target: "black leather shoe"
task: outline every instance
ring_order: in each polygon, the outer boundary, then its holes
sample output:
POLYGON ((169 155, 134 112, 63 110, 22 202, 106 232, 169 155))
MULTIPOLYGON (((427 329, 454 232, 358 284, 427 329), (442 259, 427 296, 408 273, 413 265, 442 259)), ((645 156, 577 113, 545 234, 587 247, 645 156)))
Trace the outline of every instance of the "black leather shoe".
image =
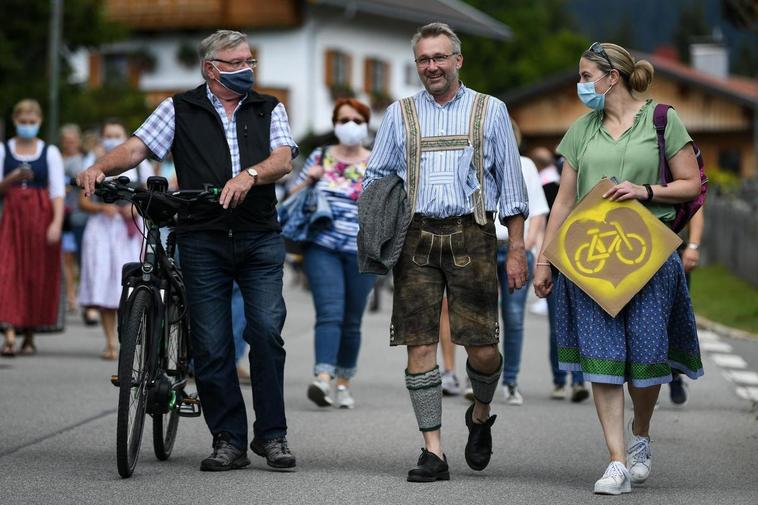
POLYGON ((486 468, 490 461, 492 450, 492 443, 491 428, 495 421, 497 416, 493 415, 485 423, 474 423, 472 417, 474 405, 470 405, 465 414, 465 421, 469 431, 468 440, 465 449, 465 459, 469 467, 474 470, 480 471, 486 468))
POLYGON ((247 457, 245 450, 239 449, 230 444, 223 436, 217 436, 214 441, 213 446, 213 453, 208 457, 202 460, 200 469, 203 471, 224 471, 242 468, 249 465, 250 461, 247 457))
POLYGON ((408 473, 407 482, 433 482, 439 480, 450 480, 449 470, 446 458, 443 453, 444 460, 423 448, 421 455, 415 468, 411 469, 408 473))
POLYGON ((251 450, 258 455, 266 458, 268 465, 273 468, 283 470, 294 469, 296 466, 296 459, 289 449, 286 437, 281 437, 266 441, 262 441, 258 439, 254 439, 250 446, 251 450))

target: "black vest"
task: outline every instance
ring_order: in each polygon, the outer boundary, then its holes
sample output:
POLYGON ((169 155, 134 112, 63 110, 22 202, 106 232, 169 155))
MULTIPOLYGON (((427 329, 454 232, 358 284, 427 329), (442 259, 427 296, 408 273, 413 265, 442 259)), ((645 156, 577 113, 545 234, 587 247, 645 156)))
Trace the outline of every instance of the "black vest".
MULTIPOLYGON (((173 156, 180 189, 203 189, 206 183, 221 188, 232 176, 231 156, 221 120, 206 94, 206 83, 194 89, 174 96, 173 101, 175 112, 175 135, 171 151, 173 156)), ((182 232, 203 230, 236 231, 276 231, 280 229, 277 217, 274 183, 252 187, 242 204, 235 208, 224 210, 220 205, 216 207, 199 205, 189 213, 180 215, 177 231, 182 232)), ((271 113, 278 103, 276 98, 251 91, 236 113, 237 138, 239 147, 240 165, 242 171, 270 157, 270 135, 271 113)))

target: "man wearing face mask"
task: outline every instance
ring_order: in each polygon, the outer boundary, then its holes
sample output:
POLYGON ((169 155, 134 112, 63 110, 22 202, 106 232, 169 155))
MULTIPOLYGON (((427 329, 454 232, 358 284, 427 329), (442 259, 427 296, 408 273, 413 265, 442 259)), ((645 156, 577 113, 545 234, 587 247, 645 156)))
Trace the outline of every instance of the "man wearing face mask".
POLYGON ((478 472, 488 465, 492 451, 491 429, 496 417, 490 415, 490 405, 499 382, 503 362, 497 346, 499 338, 498 309, 497 241, 493 214, 497 212, 509 231, 509 248, 505 264, 510 290, 519 289, 527 282, 527 268, 523 230, 529 204, 516 143, 505 104, 493 97, 477 93, 461 84, 458 74, 463 62, 460 40, 446 24, 433 23, 420 28, 411 40, 417 69, 425 90, 389 106, 378 132, 364 181, 364 188, 379 178, 394 174, 403 179, 412 216, 401 254, 393 270, 395 284, 390 345, 407 345, 408 361, 404 379, 425 445, 416 467, 408 472, 408 482, 427 482, 449 479, 449 472, 441 441, 442 393, 440 372, 436 360, 442 297, 447 293, 452 342, 464 346, 468 354, 467 369, 476 402, 464 414, 469 433, 464 455, 469 466, 478 472))
POLYGON ((201 471, 223 471, 249 466, 247 454, 248 431, 246 411, 237 376, 231 322, 231 297, 233 280, 239 284, 244 300, 247 323, 244 337, 251 347, 250 362, 255 419, 251 449, 271 466, 282 470, 295 467, 295 458, 288 447, 283 388, 285 353, 281 332, 286 314, 282 291, 282 277, 285 252, 276 213, 275 182, 291 171, 291 161, 299 151, 291 135, 284 106, 273 97, 259 94, 253 90, 255 61, 252 57, 247 36, 236 31, 219 30, 200 42, 201 73, 206 82, 190 91, 165 99, 131 137, 77 177, 86 194, 94 192, 95 183, 130 168, 149 156, 160 161, 172 152, 180 189, 202 189, 207 184, 223 188, 218 206, 200 210, 189 219, 181 215, 176 229, 191 317, 193 354, 197 385, 205 419, 213 438, 213 453, 201 462, 201 471))
MULTIPOLYGON (((80 194, 79 208, 92 216, 87 221, 82 240, 81 273, 78 299, 81 306, 90 309, 97 309, 106 340, 105 348, 101 355, 103 360, 117 360, 117 312, 121 295, 121 270, 125 263, 139 261, 142 239, 135 224, 140 218, 132 213, 131 205, 119 205, 106 203, 96 196, 86 197, 80 194)), ((120 120, 109 119, 104 122, 101 132, 102 136, 102 148, 106 155, 122 144, 127 140, 126 128, 120 120)), ((149 161, 143 160, 138 166, 123 173, 136 185, 143 187, 149 176, 153 175, 153 170, 149 161)))
POLYGON ((333 216, 332 227, 319 233, 304 248, 304 268, 316 308, 314 381, 309 385, 307 397, 321 407, 353 408, 354 401, 349 388, 350 379, 354 377, 361 340, 361 323, 368 296, 374 284, 375 276, 359 273, 357 255, 358 213, 357 205, 367 161, 370 153, 362 144, 368 135, 369 107, 360 101, 351 98, 337 100, 333 110, 332 120, 335 134, 339 141, 338 145, 317 148, 309 157, 292 192, 297 192, 310 185, 323 192, 329 202, 333 216), (336 396, 332 395, 331 381, 336 378, 336 396))

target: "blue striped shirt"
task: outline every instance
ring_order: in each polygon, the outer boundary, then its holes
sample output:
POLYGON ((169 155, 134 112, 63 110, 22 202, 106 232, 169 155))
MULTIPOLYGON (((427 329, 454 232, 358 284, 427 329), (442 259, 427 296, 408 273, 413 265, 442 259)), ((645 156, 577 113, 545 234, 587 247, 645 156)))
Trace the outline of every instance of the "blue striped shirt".
MULTIPOLYGON (((142 140, 156 159, 163 160, 172 147, 175 133, 175 110, 172 98, 170 97, 162 102, 133 134, 142 140)), ((206 85, 207 97, 218 114, 223 126, 232 162, 232 176, 237 176, 241 170, 241 166, 237 136, 236 113, 246 97, 242 98, 235 109, 231 118, 228 117, 220 100, 211 92, 210 87, 206 85)), ((290 147, 293 160, 297 155, 299 151, 291 133, 286 112, 283 104, 279 103, 273 110, 271 116, 270 139, 270 150, 285 146, 290 147)))
MULTIPOLYGON (((485 210, 498 213, 502 217, 521 214, 526 218, 528 214, 528 198, 520 164, 520 158, 507 109, 504 102, 490 96, 484 128, 483 156, 484 162, 484 194, 485 210)), ((445 151, 423 152, 421 158, 418 193, 415 212, 429 217, 440 218, 470 214, 474 212, 469 181, 476 170, 473 164, 468 162, 471 158, 471 148, 445 151), (470 174, 461 174, 459 168, 462 159, 469 167, 463 166, 470 174)), ((407 191, 407 162, 405 154, 405 134, 399 102, 395 102, 388 108, 376 137, 363 184, 364 188, 374 180, 395 173, 404 180, 407 191)), ((414 95, 422 137, 457 135, 468 135, 470 114, 475 92, 462 85, 452 100, 440 106, 425 89, 414 95)))
POLYGON ((366 167, 365 161, 349 164, 337 160, 328 148, 317 148, 308 158, 296 181, 296 185, 304 182, 307 177, 308 169, 314 165, 321 165, 324 169, 324 174, 316 184, 316 188, 324 193, 330 205, 333 217, 332 228, 322 231, 313 239, 314 243, 326 248, 342 252, 357 252, 358 216, 357 203, 362 187, 362 182, 366 167))

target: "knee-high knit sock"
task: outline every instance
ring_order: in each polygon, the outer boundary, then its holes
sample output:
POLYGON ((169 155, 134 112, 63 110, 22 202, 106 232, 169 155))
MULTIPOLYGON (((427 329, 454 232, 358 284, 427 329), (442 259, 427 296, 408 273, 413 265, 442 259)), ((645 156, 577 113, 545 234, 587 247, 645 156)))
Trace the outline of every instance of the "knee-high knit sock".
POLYGON ((405 376, 406 386, 408 390, 419 428, 422 432, 439 430, 441 426, 442 404, 442 398, 441 377, 438 365, 435 368, 426 372, 415 374, 410 374, 406 369, 405 376))

